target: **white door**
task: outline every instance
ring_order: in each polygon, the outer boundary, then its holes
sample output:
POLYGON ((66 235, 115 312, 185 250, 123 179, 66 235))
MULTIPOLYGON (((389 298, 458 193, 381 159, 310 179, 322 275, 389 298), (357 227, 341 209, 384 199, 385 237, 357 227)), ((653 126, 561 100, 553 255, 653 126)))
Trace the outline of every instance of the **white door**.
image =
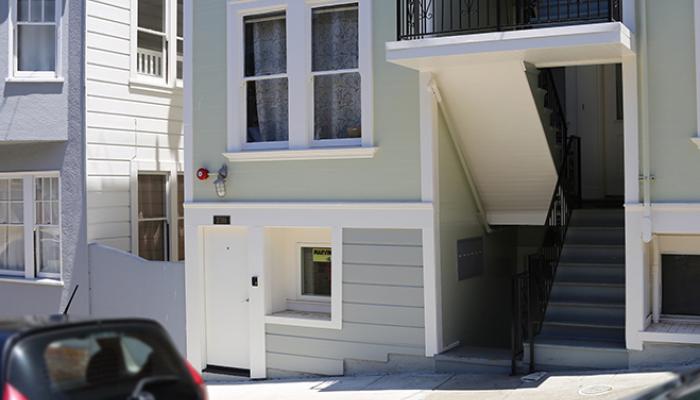
POLYGON ((618 80, 622 79, 621 73, 616 65, 606 65, 604 75, 605 123, 605 191, 607 196, 620 196, 624 195, 624 125, 622 113, 622 105, 621 86, 618 86, 618 80))
POLYGON ((249 369, 249 283, 248 250, 248 231, 244 228, 210 228, 205 230, 204 239, 204 260, 206 315, 206 356, 208 365, 232 368, 249 369))

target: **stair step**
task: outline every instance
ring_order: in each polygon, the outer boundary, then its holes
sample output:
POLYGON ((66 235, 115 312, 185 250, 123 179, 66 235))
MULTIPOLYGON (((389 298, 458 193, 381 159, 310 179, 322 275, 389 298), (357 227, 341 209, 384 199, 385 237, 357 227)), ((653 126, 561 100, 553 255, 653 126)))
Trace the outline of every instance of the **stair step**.
MULTIPOLYGON (((624 340, 577 340, 558 338, 553 338, 540 335, 535 338, 535 362, 538 369, 545 369, 550 371, 559 370, 584 369, 628 369, 628 356, 624 340)), ((525 345, 525 361, 529 360, 529 346, 525 345)))
POLYGON ((625 283, 625 271, 624 264, 559 264, 556 275, 556 280, 572 282, 596 282, 625 283))
POLYGON ((624 314, 622 318, 615 316, 608 317, 596 316, 578 316, 571 314, 563 314, 561 315, 549 314, 549 311, 545 319, 544 324, 548 324, 562 326, 575 326, 594 328, 619 329, 624 329, 625 323, 624 314))
POLYGON ((583 209, 581 210, 575 210, 572 215, 570 223, 570 227, 624 227, 625 221, 624 209, 583 209))
POLYGON ((566 243, 562 251, 560 260, 563 262, 585 262, 596 263, 600 262, 605 263, 624 263, 625 255, 625 245, 603 245, 581 244, 570 244, 566 243))
POLYGON ((551 301, 548 305, 545 320, 548 321, 566 321, 570 320, 579 321, 603 321, 621 324, 625 324, 625 309, 624 304, 616 303, 590 303, 560 302, 551 301))
POLYGON ((585 283, 555 282, 552 288, 551 297, 552 301, 571 302, 592 301, 606 303, 619 303, 625 301, 625 285, 615 284, 585 283))
POLYGON ((606 325, 601 323, 595 324, 589 324, 570 322, 553 322, 545 321, 542 327, 541 334, 545 337, 566 339, 585 340, 618 341, 623 341, 625 337, 625 332, 624 325, 606 325))
POLYGON ((624 227, 598 227, 572 226, 568 228, 566 235, 566 244, 581 244, 604 245, 625 245, 625 232, 624 227))

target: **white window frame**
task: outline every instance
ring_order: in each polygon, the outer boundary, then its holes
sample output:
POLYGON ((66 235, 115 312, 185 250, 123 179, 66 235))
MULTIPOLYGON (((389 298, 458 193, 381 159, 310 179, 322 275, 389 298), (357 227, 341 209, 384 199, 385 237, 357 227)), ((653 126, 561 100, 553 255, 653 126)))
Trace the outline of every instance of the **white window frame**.
MULTIPOLYGON (((177 0, 165 0, 164 36, 167 41, 167 60, 166 64, 167 68, 162 78, 149 76, 138 72, 137 64, 138 44, 138 33, 140 29, 138 25, 138 6, 139 0, 131 0, 130 69, 130 86, 138 88, 148 89, 150 88, 170 90, 183 88, 182 79, 177 79, 177 40, 184 40, 184 37, 177 37, 177 0)), ((159 34, 161 33, 150 32, 153 34, 159 34)))
POLYGON ((29 172, 7 173, 0 173, 0 179, 23 179, 23 196, 24 260, 24 271, 19 273, 13 273, 7 270, 0 270, 0 279, 5 280, 4 278, 24 278, 28 280, 48 279, 61 281, 63 269, 63 226, 62 203, 62 183, 59 171, 47 171, 45 172, 29 172), (58 211, 59 217, 58 226, 60 242, 59 243, 59 273, 54 273, 38 272, 35 257, 35 234, 37 225, 35 218, 35 178, 58 178, 58 211))
POLYGON ((225 156, 231 161, 243 161, 346 158, 372 158, 376 152, 373 135, 372 16, 372 0, 229 0, 227 12, 227 38, 235 38, 227 43, 227 95, 228 99, 227 126, 228 147, 225 156), (313 111, 312 34, 312 12, 314 8, 343 5, 358 4, 359 32, 359 58, 358 63, 361 82, 361 139, 314 140, 313 111), (289 93, 289 142, 247 143, 245 78, 244 63, 245 57, 244 18, 248 16, 283 11, 286 15, 287 37, 287 74, 289 93))
POLYGON ((137 256, 139 255, 138 231, 138 224, 139 220, 138 211, 138 176, 142 174, 145 175, 163 175, 167 176, 166 185, 166 199, 167 207, 166 214, 169 227, 168 232, 169 239, 170 253, 166 255, 166 262, 184 262, 179 260, 178 236, 177 225, 178 220, 177 207, 177 179, 178 175, 184 175, 184 169, 182 163, 174 162, 152 162, 141 160, 133 160, 131 164, 130 182, 131 226, 131 253, 137 256))
POLYGON ((55 16, 53 22, 38 22, 21 23, 17 20, 18 0, 9 0, 9 13, 8 50, 8 60, 12 63, 8 67, 8 75, 5 81, 12 82, 63 82, 62 73, 62 20, 63 0, 55 0, 55 16), (54 71, 18 71, 18 32, 19 26, 24 24, 31 25, 51 25, 55 26, 55 67, 54 71))

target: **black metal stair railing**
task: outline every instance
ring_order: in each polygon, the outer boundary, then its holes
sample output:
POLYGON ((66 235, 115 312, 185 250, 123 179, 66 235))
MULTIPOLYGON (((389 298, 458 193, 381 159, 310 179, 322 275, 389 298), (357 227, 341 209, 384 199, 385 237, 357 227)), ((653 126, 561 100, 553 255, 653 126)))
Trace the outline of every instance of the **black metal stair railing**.
POLYGON ((535 337, 541 330, 565 239, 572 212, 581 202, 580 182, 581 178, 581 170, 580 166, 581 152, 580 137, 571 136, 566 139, 566 144, 558 178, 544 225, 542 244, 537 252, 527 257, 524 271, 515 274, 512 284, 513 315, 512 320, 512 374, 517 373, 517 362, 524 356, 524 341, 529 344, 529 370, 534 372, 535 362, 535 337))
POLYGON ((429 37, 524 29, 551 26, 617 21, 621 21, 621 0, 397 0, 397 40, 408 40, 429 37))

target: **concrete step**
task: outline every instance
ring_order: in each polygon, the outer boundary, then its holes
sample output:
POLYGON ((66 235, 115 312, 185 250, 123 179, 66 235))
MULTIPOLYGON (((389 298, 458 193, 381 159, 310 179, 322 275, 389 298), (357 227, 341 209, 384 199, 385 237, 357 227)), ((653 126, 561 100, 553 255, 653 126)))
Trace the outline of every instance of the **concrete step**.
POLYGON ((624 327, 624 320, 620 321, 601 319, 578 319, 571 316, 566 316, 559 319, 548 319, 544 321, 541 333, 543 337, 579 340, 608 341, 623 341, 625 337, 624 327))
MULTIPOLYGON (((550 371, 580 369, 606 370, 628 369, 628 353, 625 347, 624 341, 603 341, 575 340, 556 338, 549 338, 541 335, 535 338, 535 361, 536 369, 550 371)), ((529 346, 525 345, 525 361, 529 360, 529 346)))
POLYGON ((580 244, 570 244, 566 243, 561 254, 560 262, 568 262, 608 263, 624 263, 625 257, 625 245, 602 245, 580 244))
POLYGON ((548 305, 546 314, 545 321, 565 321, 569 320, 580 321, 601 321, 624 325, 625 319, 625 308, 624 304, 617 303, 573 302, 551 301, 548 305))
POLYGON ((625 284, 593 283, 571 282, 554 282, 551 293, 551 300, 562 302, 588 302, 611 303, 613 304, 625 301, 625 284))
POLYGON ((560 263, 557 270, 556 280, 567 281, 594 282, 625 283, 625 268, 624 264, 569 263, 560 263))
POLYGON ((624 227, 598 227, 576 226, 572 226, 567 229, 566 240, 567 244, 612 245, 625 245, 625 232, 624 227))
POLYGON ((583 209, 573 211, 570 223, 570 227, 624 227, 625 218, 623 209, 583 209))

